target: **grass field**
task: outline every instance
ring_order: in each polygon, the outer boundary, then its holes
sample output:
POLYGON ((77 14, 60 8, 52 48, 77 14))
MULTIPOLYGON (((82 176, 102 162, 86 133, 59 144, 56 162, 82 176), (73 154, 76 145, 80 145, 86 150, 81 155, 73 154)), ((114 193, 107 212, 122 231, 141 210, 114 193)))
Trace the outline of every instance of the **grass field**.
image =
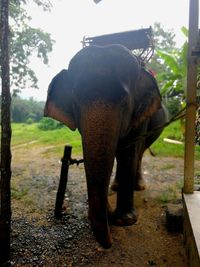
MULTIPOLYGON (((38 128, 36 124, 30 124, 12 123, 12 146, 20 145, 26 143, 33 142, 33 145, 38 145, 49 146, 52 148, 49 148, 51 152, 60 153, 63 149, 64 145, 71 145, 73 148, 73 154, 82 154, 81 140, 80 135, 77 131, 73 132, 66 127, 54 130, 43 131, 38 128)), ((165 156, 184 157, 184 144, 172 144, 168 143, 163 140, 165 138, 176 140, 182 140, 182 133, 180 129, 180 121, 173 123, 169 126, 165 128, 159 139, 152 145, 152 149, 156 155, 165 156)), ((200 147, 196 146, 196 159, 200 159, 200 147)))

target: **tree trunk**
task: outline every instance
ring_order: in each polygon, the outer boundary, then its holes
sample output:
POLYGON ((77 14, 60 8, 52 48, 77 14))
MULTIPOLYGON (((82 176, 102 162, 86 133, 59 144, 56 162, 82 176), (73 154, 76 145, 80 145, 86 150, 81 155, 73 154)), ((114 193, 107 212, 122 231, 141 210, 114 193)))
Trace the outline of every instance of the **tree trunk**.
POLYGON ((0 266, 6 263, 10 258, 10 238, 11 204, 10 190, 11 170, 11 152, 10 148, 11 136, 10 111, 10 105, 11 101, 10 92, 9 66, 9 29, 8 20, 9 0, 1 0, 1 11, 0 15, 1 21, 0 27, 1 39, 1 74, 2 84, 1 107, 1 166, 0 189, 0 247, 0 266))

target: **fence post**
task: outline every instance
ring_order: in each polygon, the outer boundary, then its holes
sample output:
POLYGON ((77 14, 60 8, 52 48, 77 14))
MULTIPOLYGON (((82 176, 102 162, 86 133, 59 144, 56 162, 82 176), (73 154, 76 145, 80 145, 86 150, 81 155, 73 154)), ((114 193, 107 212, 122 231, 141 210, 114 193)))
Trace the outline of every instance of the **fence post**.
POLYGON ((62 208, 64 200, 65 193, 68 179, 68 171, 70 163, 72 147, 70 146, 65 146, 64 150, 64 154, 62 159, 62 163, 60 177, 59 185, 56 198, 55 211, 55 215, 56 217, 60 217, 62 214, 62 208))

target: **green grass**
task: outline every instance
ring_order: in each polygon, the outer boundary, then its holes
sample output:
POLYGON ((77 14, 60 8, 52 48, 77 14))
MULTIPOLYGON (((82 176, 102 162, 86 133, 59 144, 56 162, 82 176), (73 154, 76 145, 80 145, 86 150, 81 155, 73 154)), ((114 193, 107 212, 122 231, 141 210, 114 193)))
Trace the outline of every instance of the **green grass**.
POLYGON ((12 187, 11 190, 11 195, 13 199, 15 199, 19 200, 26 196, 27 195, 29 190, 27 189, 29 188, 25 188, 20 190, 14 187, 12 187))
MULTIPOLYGON (((168 157, 166 156, 180 157, 184 158, 184 144, 172 144, 164 141, 164 138, 172 139, 175 140, 182 141, 182 134, 181 130, 180 123, 181 122, 177 121, 172 123, 167 127, 165 128, 161 135, 151 147, 154 153, 161 156, 168 157)), ((195 155, 196 159, 200 160, 200 147, 196 145, 195 150, 195 155)))
POLYGON ((157 197, 156 198, 158 202, 164 204, 181 198, 181 190, 183 187, 183 181, 181 180, 179 181, 177 181, 176 184, 170 185, 157 197))
MULTIPOLYGON (((12 146, 14 146, 35 141, 34 145, 42 145, 49 146, 47 153, 50 152, 60 153, 63 149, 64 145, 71 145, 73 148, 73 154, 82 154, 82 150, 80 134, 76 131, 74 132, 65 127, 58 129, 54 130, 44 131, 38 129, 37 124, 33 124, 27 125, 29 124, 12 123, 12 146)), ((184 156, 184 145, 177 144, 173 144, 167 143, 162 139, 167 138, 178 140, 182 140, 182 134, 180 128, 180 122, 178 121, 171 124, 167 127, 165 129, 158 140, 152 145, 152 149, 155 154, 162 156, 167 156, 182 157, 184 156)), ((196 146, 196 159, 200 159, 200 147, 196 146)))
POLYGON ((26 124, 17 123, 13 123, 12 126, 12 146, 15 146, 23 144, 33 142, 34 140, 34 145, 56 146, 48 149, 51 153, 51 150, 60 153, 60 151, 63 151, 63 146, 65 145, 69 145, 73 146, 73 153, 80 154, 82 153, 81 142, 80 134, 76 131, 74 132, 65 127, 59 129, 46 131, 43 131, 38 128, 36 123, 30 125, 26 124))

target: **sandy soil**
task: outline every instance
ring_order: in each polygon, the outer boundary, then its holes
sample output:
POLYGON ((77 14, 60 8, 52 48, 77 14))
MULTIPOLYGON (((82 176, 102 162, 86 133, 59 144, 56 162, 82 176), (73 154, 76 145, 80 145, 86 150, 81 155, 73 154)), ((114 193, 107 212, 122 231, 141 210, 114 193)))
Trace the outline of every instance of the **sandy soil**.
MULTIPOLYGON (((12 171, 13 169, 12 186, 12 243, 11 247, 12 259, 11 266, 77 266, 91 266, 141 267, 152 266, 165 267, 169 266, 178 267, 187 267, 187 260, 184 248, 183 234, 179 233, 169 233, 166 228, 166 219, 165 214, 166 206, 165 202, 170 202, 180 198, 183 174, 183 160, 174 158, 167 158, 153 157, 146 153, 143 162, 143 171, 147 186, 147 190, 135 193, 135 203, 139 217, 135 225, 127 227, 121 227, 111 226, 113 241, 113 246, 107 250, 101 248, 94 239, 87 216, 87 195, 84 168, 82 164, 78 166, 70 166, 68 186, 65 199, 66 213, 60 221, 54 218, 54 207, 60 172, 60 166, 59 157, 49 152, 49 147, 39 147, 34 144, 29 144, 13 148, 12 171)), ((111 192, 109 198, 111 206, 115 207, 116 194, 111 192)))

